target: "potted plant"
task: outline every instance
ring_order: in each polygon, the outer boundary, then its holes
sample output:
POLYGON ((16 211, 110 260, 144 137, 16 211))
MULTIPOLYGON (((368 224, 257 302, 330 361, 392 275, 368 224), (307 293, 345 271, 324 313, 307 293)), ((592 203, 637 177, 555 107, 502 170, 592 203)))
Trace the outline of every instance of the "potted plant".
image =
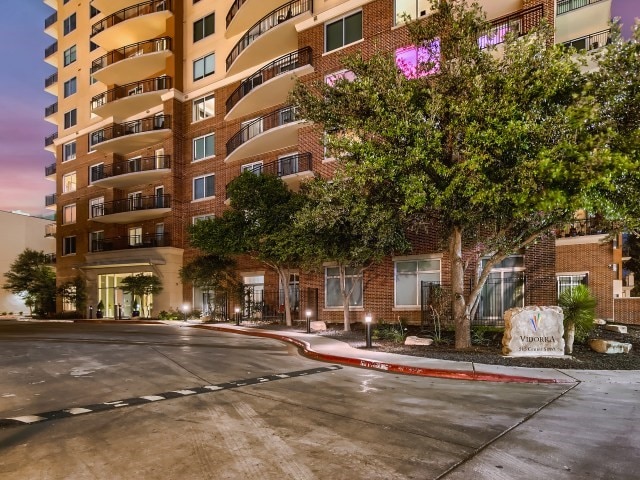
POLYGON ((101 299, 97 305, 96 316, 97 319, 99 319, 103 318, 104 303, 101 299))
POLYGON ((132 306, 132 317, 139 317, 140 315, 139 305, 135 297, 132 306))

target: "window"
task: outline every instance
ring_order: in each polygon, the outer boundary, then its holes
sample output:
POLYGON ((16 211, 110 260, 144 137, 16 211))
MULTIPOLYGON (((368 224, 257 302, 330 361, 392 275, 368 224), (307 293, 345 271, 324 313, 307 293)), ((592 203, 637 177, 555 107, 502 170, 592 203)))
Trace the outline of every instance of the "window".
POLYGON ((249 120, 241 123, 242 139, 244 142, 262 133, 263 131, 263 118, 257 118, 255 119, 249 120))
MULTIPOLYGON (((343 300, 340 283, 340 267, 327 267, 325 271, 325 285, 326 289, 325 296, 325 304, 327 308, 338 307, 343 307, 343 300)), ((345 287, 347 291, 353 288, 350 299, 350 306, 363 306, 363 287, 362 274, 359 268, 345 267, 345 287)))
POLYGON ((66 18, 63 22, 63 28, 64 36, 68 34, 72 31, 76 29, 76 15, 74 12, 73 14, 66 18))
POLYGON ((76 252, 76 238, 75 236, 71 236, 69 237, 64 237, 63 240, 63 255, 68 255, 75 254, 76 252))
POLYGON ((215 54, 211 52, 211 54, 196 60, 193 63, 193 80, 195 81, 203 78, 214 73, 215 71, 215 54))
POLYGON ((436 284, 440 284, 440 259, 425 258, 395 261, 395 305, 400 307, 409 306, 416 307, 420 305, 421 290, 422 282, 427 282, 436 284))
POLYGON ((67 193, 76 191, 76 172, 71 172, 63 176, 62 189, 62 193, 67 193))
POLYGON ((165 191, 164 186, 159 186, 161 187, 156 187, 154 192, 155 200, 155 207, 158 208, 165 208, 169 205, 166 205, 167 201, 167 197, 165 197, 165 191))
POLYGON ((65 82, 64 83, 64 96, 65 98, 70 96, 71 95, 76 93, 77 89, 77 82, 76 77, 74 77, 69 80, 65 82))
POLYGON ((198 138, 194 139, 193 144, 193 161, 198 161, 207 158, 215 156, 215 134, 212 133, 198 138))
POLYGON ((243 172, 248 171, 257 175, 258 175, 262 173, 263 162, 261 161, 257 161, 259 162, 255 162, 248 164, 242 165, 241 168, 241 172, 243 172))
POLYGON ((74 45, 64 51, 64 66, 67 66, 76 61, 76 46, 74 45))
POLYGON ((64 128, 67 129, 77 124, 77 111, 78 110, 74 109, 69 111, 64 114, 64 128))
POLYGON ((70 285, 65 288, 65 293, 67 293, 63 296, 62 303, 62 307, 63 311, 76 311, 76 293, 77 289, 75 285, 70 285))
POLYGON ((207 118, 215 116, 215 99, 214 95, 210 95, 194 100, 193 103, 193 121, 195 122, 207 118))
POLYGON ((435 39, 430 44, 421 46, 409 46, 396 49, 395 54, 395 59, 396 65, 407 79, 417 78, 437 73, 439 69, 440 45, 439 39, 435 39))
POLYGON ((426 16, 431 10, 430 0, 395 0, 395 24, 397 25, 404 22, 403 17, 406 13, 413 20, 426 16))
POLYGON ((355 42, 362 39, 362 10, 325 25, 325 51, 328 52, 355 42))
POLYGON ((575 287, 579 285, 588 285, 588 273, 582 273, 560 274, 557 276, 557 280, 558 296, 564 291, 575 287))
POLYGON ((129 228, 128 233, 128 242, 129 246, 135 246, 142 245, 143 241, 142 240, 142 227, 132 227, 134 228, 129 228))
POLYGON ((92 18, 100 13, 100 11, 92 5, 90 5, 90 18, 92 18))
POLYGON ((192 219, 192 224, 196 225, 195 224, 201 221, 211 220, 215 218, 215 214, 202 214, 204 215, 193 216, 192 219))
POLYGON ((62 161, 65 162, 70 160, 74 160, 76 157, 76 141, 72 141, 63 145, 63 157, 62 161))
MULTIPOLYGON (((506 309, 517 307, 524 307, 524 291, 525 287, 524 266, 524 255, 513 255, 505 259, 494 267, 489 275, 480 295, 480 302, 478 310, 479 318, 487 320, 501 320, 506 309)), ((483 267, 487 260, 483 259, 481 264, 483 267)))
POLYGON ((194 178, 193 183, 193 199, 196 200, 215 196, 215 174, 211 174, 205 176, 194 178))
POLYGON ((139 210, 143 208, 143 201, 142 192, 132 192, 127 195, 129 211, 139 210))
POLYGON ((104 141, 105 139, 105 131, 103 130, 97 130, 99 131, 92 132, 89 136, 89 151, 94 151, 94 146, 104 141))
POLYGON ((98 45, 92 41, 90 41, 90 46, 89 51, 91 52, 99 48, 99 45, 98 45))
POLYGON ((105 215, 104 214, 104 196, 93 198, 89 200, 89 218, 93 218, 105 215))
POLYGON ((89 248, 91 252, 96 252, 103 251, 105 248, 104 235, 104 231, 89 232, 89 248))
POLYGON ((212 13, 194 22, 193 41, 194 43, 214 33, 214 20, 216 14, 212 13))
POLYGON ((67 224, 75 223, 76 221, 76 204, 71 204, 63 207, 63 221, 62 223, 66 225, 67 224))
POLYGON ((102 179, 105 178, 104 166, 103 162, 99 164, 90 166, 89 169, 89 183, 93 183, 94 182, 102 179))

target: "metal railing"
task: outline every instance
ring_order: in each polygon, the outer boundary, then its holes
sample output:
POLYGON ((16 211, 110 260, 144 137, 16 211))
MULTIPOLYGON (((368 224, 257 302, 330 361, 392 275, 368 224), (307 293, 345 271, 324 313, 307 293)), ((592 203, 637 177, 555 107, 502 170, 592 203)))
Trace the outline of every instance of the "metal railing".
POLYGON ((605 0, 557 0, 557 15, 559 15, 578 9, 594 4, 601 2, 605 0))
POLYGON ((55 237, 56 235, 57 226, 56 223, 51 223, 46 225, 45 226, 45 237, 55 237))
POLYGON ((45 29, 53 25, 57 22, 57 12, 55 12, 45 19, 44 26, 45 29))
POLYGON ((58 43, 56 40, 54 43, 49 46, 45 49, 45 59, 52 55, 56 53, 58 49, 58 43))
POLYGON ((610 222, 598 217, 591 217, 586 219, 576 220, 562 228, 556 230, 556 238, 566 238, 590 235, 606 234, 610 232, 613 226, 610 222))
POLYGON ((226 101, 226 112, 231 111, 236 104, 251 91, 265 82, 273 78, 305 65, 312 65, 312 50, 310 46, 290 53, 278 58, 260 69, 249 77, 242 81, 240 85, 235 89, 226 101))
POLYGON ((53 175, 56 173, 57 167, 55 162, 45 167, 45 176, 48 176, 53 175))
POLYGON ((170 168, 170 155, 162 155, 164 156, 141 157, 119 161, 109 165, 100 165, 91 169, 90 174, 90 183, 108 178, 132 173, 150 171, 170 168))
MULTIPOLYGON (((285 316, 284 305, 284 293, 282 289, 276 290, 264 290, 246 285, 241 303, 240 317, 243 319, 256 320, 265 320, 269 319, 283 321, 285 316)), ((298 286, 289 286, 290 307, 292 318, 299 318, 300 312, 300 291, 298 286)))
POLYGON ((508 33, 513 32, 518 36, 524 35, 537 26, 538 26, 544 17, 544 6, 541 4, 535 6, 523 9, 501 17, 499 17, 490 21, 491 28, 483 35, 479 37, 478 42, 480 48, 485 48, 491 45, 497 45, 504 42, 508 33))
POLYGON ((170 246, 170 235, 166 233, 133 235, 115 237, 96 240, 92 240, 90 247, 92 252, 96 252, 129 249, 150 248, 170 246))
POLYGON ((118 124, 114 124, 103 129, 95 131, 90 134, 90 144, 92 147, 105 141, 129 135, 170 128, 171 120, 171 115, 158 115, 118 124))
POLYGON ((572 47, 579 51, 584 50, 588 51, 596 49, 606 45, 610 40, 610 30, 608 29, 568 41, 562 44, 566 47, 572 47))
POLYGON ((117 86, 107 91, 93 97, 91 101, 91 110, 95 109, 105 105, 111 102, 139 94, 153 92, 172 88, 172 77, 162 76, 117 86))
POLYGON ((231 22, 242 6, 248 0, 235 0, 231 6, 226 16, 226 28, 228 28, 231 22))
POLYGON ((45 196, 45 205, 46 207, 51 206, 56 204, 57 195, 54 193, 55 194, 50 194, 45 196))
POLYGON ((228 70, 240 54, 252 43, 259 37, 268 31, 282 23, 290 19, 300 15, 308 11, 312 12, 313 4, 313 0, 294 0, 274 10, 268 14, 251 27, 232 49, 226 59, 226 69, 228 70))
POLYGON ((227 155, 231 154, 234 150, 258 135, 271 129, 291 123, 297 120, 297 115, 295 107, 286 107, 275 111, 262 117, 257 118, 243 126, 236 134, 234 134, 226 144, 227 155))
POLYGON ((120 10, 93 24, 92 27, 90 36, 92 37, 105 30, 124 21, 144 15, 162 11, 172 11, 172 7, 171 0, 152 0, 120 10))
POLYGON ((57 83, 58 81, 58 74, 59 73, 55 72, 45 79, 45 88, 47 88, 57 83))
POLYGON ((46 107, 45 110, 45 117, 47 117, 54 114, 58 112, 58 102, 56 102, 46 107))
POLYGON ((55 132, 54 133, 46 137, 44 142, 46 147, 53 145, 55 140, 58 138, 58 134, 59 133, 55 132))
POLYGON ((159 52, 168 50, 171 51, 172 47, 172 39, 169 37, 162 37, 152 40, 148 40, 132 44, 110 51, 106 54, 96 59, 92 62, 91 69, 92 74, 108 66, 116 63, 122 60, 135 57, 146 54, 159 52))
POLYGON ((91 205, 91 217, 94 218, 120 213, 124 213, 143 210, 161 209, 170 208, 170 195, 157 195, 142 197, 133 197, 111 201, 100 204, 91 205))

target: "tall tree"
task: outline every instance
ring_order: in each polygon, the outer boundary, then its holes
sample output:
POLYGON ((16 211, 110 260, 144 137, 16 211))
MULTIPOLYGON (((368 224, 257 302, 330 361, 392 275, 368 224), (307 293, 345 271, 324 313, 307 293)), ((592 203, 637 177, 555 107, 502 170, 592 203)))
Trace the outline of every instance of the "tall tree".
POLYGON ((55 312, 56 278, 54 270, 50 267, 46 256, 43 252, 27 248, 22 252, 10 266, 10 270, 4 274, 7 280, 3 288, 10 291, 24 299, 32 314, 34 313, 42 314, 55 312))
POLYGON ((478 4, 468 5, 465 0, 433 0, 434 13, 425 20, 407 24, 419 65, 398 65, 392 54, 376 54, 366 59, 359 55, 345 59, 344 65, 355 74, 355 80, 339 79, 332 83, 298 84, 292 95, 300 116, 316 123, 325 136, 329 151, 333 151, 363 196, 375 195, 376 201, 405 217, 411 228, 435 229, 443 239, 451 261, 452 307, 457 349, 470 347, 470 325, 484 284, 492 268, 509 255, 533 243, 552 228, 564 224, 585 202, 585 195, 597 189, 615 188, 613 180, 620 177, 620 165, 600 149, 606 146, 604 135, 590 127, 597 123, 597 110, 581 93, 588 82, 573 51, 553 46, 552 30, 545 25, 519 39, 511 32, 496 53, 503 31, 493 35, 478 4), (478 265, 478 272, 470 272, 472 287, 465 290, 465 272, 469 265, 478 265), (476 257, 471 261, 463 259, 463 246, 476 257))
POLYGON ((143 273, 137 273, 139 274, 130 275, 122 279, 120 287, 124 293, 131 293, 133 302, 132 306, 135 312, 136 305, 140 305, 143 313, 146 317, 150 317, 150 307, 148 301, 150 295, 155 295, 161 292, 163 288, 160 278, 153 274, 151 275, 147 275, 143 273))
POLYGON ((65 282, 58 286, 57 291, 58 295, 62 297, 64 300, 73 305, 75 310, 81 315, 85 313, 87 297, 86 288, 86 284, 82 277, 78 276, 73 279, 65 282))
POLYGON ((232 181, 228 186, 231 208, 225 211, 222 216, 196 223, 189 230, 191 245, 209 254, 225 256, 232 255, 247 254, 273 269, 278 275, 283 292, 286 325, 292 325, 290 296, 288 287, 290 274, 301 265, 301 253, 305 245, 304 239, 291 234, 295 213, 302 207, 305 198, 301 195, 290 190, 282 180, 273 175, 252 173, 247 171, 232 181))

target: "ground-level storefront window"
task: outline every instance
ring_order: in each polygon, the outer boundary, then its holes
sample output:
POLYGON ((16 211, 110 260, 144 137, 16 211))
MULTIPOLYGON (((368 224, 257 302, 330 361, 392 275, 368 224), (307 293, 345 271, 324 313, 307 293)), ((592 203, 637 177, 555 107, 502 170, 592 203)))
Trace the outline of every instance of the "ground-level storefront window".
MULTIPOLYGON (((122 292, 121 283, 124 278, 135 274, 131 273, 124 273, 122 274, 106 274, 98 275, 98 283, 99 287, 98 296, 98 301, 102 301, 104 306, 103 315, 105 317, 115 318, 121 315, 123 317, 131 317, 133 309, 133 298, 131 294, 122 292)), ((149 295, 145 297, 144 305, 151 311, 153 303, 153 296, 149 295)), ((145 273, 145 275, 151 275, 151 273, 145 273)), ((137 308, 142 308, 139 304, 137 308)))

